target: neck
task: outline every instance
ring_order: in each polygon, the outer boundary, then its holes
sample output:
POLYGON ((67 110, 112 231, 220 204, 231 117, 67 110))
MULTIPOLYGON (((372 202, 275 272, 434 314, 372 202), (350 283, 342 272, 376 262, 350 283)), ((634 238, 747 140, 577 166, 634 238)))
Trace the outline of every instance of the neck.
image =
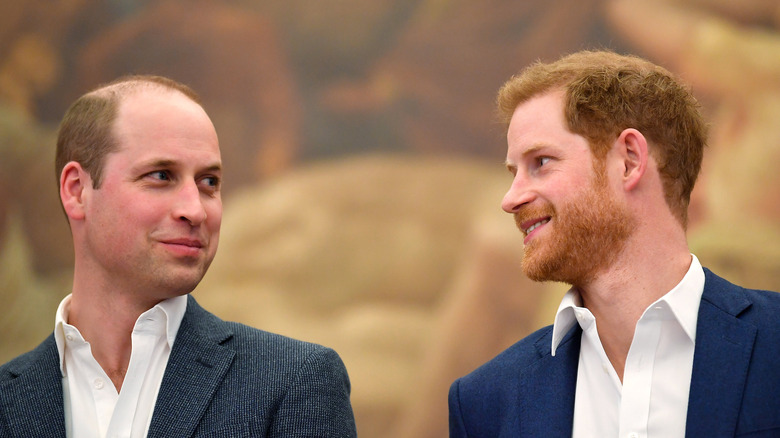
POLYGON ((647 308, 677 285, 688 271, 692 259, 683 234, 683 239, 656 238, 644 239, 635 235, 616 262, 609 269, 587 284, 577 286, 583 300, 583 304, 595 317, 600 340, 611 363, 622 381, 625 363, 633 338, 637 322, 647 308))
POLYGON ((132 348, 132 332, 136 322, 141 314, 157 303, 140 303, 135 293, 117 290, 116 286, 94 282, 87 284, 79 281, 79 277, 74 274, 74 283, 68 318, 68 323, 76 327, 90 345, 93 356, 112 381, 119 393, 129 364, 132 348))

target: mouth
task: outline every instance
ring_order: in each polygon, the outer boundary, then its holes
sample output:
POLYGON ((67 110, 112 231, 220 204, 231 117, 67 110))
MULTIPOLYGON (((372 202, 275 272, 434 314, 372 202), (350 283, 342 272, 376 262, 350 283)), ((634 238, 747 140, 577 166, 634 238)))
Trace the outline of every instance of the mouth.
POLYGON ((534 230, 539 227, 549 222, 549 218, 541 220, 540 220, 524 230, 525 234, 528 235, 534 230))
POLYGON ((548 217, 537 218, 526 221, 518 224, 519 228, 523 232, 525 236, 524 243, 528 243, 533 232, 541 228, 545 225, 550 222, 551 218, 550 216, 546 216, 548 217))
POLYGON ((172 245, 179 245, 187 247, 196 248, 202 248, 203 246, 202 242, 199 239, 181 238, 179 239, 173 239, 163 240, 162 243, 172 245))
POLYGON ((201 240, 189 238, 177 238, 175 239, 168 239, 159 241, 170 251, 178 256, 191 257, 198 256, 204 246, 203 242, 201 240))

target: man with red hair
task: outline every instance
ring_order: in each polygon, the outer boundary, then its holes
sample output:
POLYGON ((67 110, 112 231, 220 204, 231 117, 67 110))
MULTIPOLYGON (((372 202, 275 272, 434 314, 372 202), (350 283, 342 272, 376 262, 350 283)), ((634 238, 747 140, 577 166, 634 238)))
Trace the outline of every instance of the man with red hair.
POLYGON ((774 292, 743 289, 705 269, 689 249, 686 237, 688 203, 701 166, 707 131, 694 96, 670 72, 643 59, 608 52, 585 52, 569 55, 553 63, 535 63, 507 82, 499 92, 498 107, 508 125, 506 165, 514 178, 501 206, 513 216, 524 238, 523 272, 534 281, 562 281, 572 286, 562 300, 553 325, 531 334, 470 374, 454 382, 449 392, 451 437, 586 437, 777 436, 780 432, 780 372, 776 371, 780 348, 780 295, 774 292))

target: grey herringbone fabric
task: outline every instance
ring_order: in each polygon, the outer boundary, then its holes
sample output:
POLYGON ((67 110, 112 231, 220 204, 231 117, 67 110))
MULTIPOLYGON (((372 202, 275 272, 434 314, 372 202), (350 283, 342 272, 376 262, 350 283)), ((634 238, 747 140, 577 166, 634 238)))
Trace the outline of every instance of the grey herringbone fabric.
MULTIPOLYGON (((338 355, 331 349, 269 333, 239 324, 223 321, 201 308, 190 296, 187 310, 179 330, 163 379, 149 430, 148 437, 356 437, 354 418, 349 399, 350 386, 346 370, 338 355)), ((0 367, 0 437, 64 437, 64 420, 61 382, 56 345, 51 335, 38 348, 0 367)))

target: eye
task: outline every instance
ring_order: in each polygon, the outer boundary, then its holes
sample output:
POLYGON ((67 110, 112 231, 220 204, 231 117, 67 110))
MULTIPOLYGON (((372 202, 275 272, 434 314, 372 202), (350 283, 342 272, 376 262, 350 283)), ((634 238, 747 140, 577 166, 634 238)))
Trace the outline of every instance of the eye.
POLYGON ((201 183, 209 190, 212 191, 216 191, 219 189, 221 181, 220 181, 219 177, 215 176, 206 176, 201 179, 201 183))
POLYGON ((551 159, 552 158, 543 156, 544 157, 538 157, 537 160, 538 167, 542 167, 543 166, 551 160, 551 159))
POLYGON ((166 181, 170 180, 170 176, 168 172, 164 170, 157 170, 147 174, 148 177, 158 180, 162 181, 166 181))

